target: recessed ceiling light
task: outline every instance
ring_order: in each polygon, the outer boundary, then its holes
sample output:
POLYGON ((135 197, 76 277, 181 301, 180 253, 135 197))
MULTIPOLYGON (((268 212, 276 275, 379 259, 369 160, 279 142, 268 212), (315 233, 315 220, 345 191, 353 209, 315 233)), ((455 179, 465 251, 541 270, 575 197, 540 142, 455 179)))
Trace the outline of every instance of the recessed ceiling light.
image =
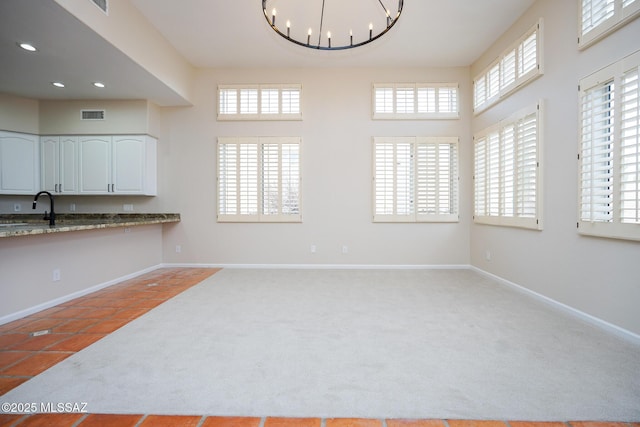
POLYGON ((18 43, 19 46, 23 49, 31 52, 35 52, 37 49, 32 45, 28 43, 18 43))
POLYGON ((52 85, 59 88, 63 88, 65 87, 64 83, 60 82, 52 82, 52 85))
POLYGON ((105 84, 101 82, 95 82, 92 84, 96 87, 100 88, 104 88, 105 86, 105 84))

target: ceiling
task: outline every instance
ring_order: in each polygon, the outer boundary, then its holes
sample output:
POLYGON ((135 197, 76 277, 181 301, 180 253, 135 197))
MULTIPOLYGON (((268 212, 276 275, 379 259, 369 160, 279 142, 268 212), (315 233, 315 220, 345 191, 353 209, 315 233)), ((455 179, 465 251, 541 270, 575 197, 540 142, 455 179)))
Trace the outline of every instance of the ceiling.
MULTIPOLYGON (((340 51, 319 51, 294 45, 273 32, 265 20, 260 0, 127 0, 133 3, 189 63, 198 68, 223 67, 260 68, 269 67, 441 67, 470 65, 483 52, 530 7, 535 0, 404 0, 403 13, 395 26, 382 38, 359 48, 340 51)), ((0 92, 36 99, 149 99, 160 105, 179 105, 184 103, 173 91, 58 5, 52 0, 0 0, 0 92), (34 53, 26 52, 16 46, 17 41, 30 41, 40 49, 34 53), (61 90, 50 85, 54 80, 62 80, 68 86, 61 90), (107 87, 99 90, 90 84, 97 80, 105 81, 107 87)), ((365 2, 379 2, 378 0, 324 0, 329 8, 333 2, 343 9, 339 15, 361 17, 365 2)), ((286 20, 287 2, 298 2, 303 0, 268 0, 279 9, 278 19, 286 20)), ((310 7, 321 7, 322 0, 304 0, 310 7)), ((387 6, 392 0, 383 0, 387 6)))

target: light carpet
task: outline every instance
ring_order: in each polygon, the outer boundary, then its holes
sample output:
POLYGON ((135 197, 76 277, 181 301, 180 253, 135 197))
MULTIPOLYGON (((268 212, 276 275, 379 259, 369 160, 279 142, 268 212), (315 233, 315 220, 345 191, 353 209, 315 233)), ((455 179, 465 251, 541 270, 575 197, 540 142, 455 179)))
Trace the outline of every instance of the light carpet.
POLYGON ((6 394, 3 402, 87 402, 90 413, 126 413, 314 417, 428 418, 535 420, 640 420, 640 347, 627 342, 468 270, 223 270, 6 394))

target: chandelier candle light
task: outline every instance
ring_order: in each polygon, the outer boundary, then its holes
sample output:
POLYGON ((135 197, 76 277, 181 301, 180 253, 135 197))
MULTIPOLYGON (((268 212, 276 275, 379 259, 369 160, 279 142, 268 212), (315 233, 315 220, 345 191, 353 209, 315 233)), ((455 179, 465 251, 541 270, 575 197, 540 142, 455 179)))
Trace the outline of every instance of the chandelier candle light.
MULTIPOLYGON (((344 0, 321 0, 321 7, 319 16, 312 18, 314 2, 307 0, 302 4, 296 0, 262 0, 263 13, 270 27, 279 35, 289 41, 300 46, 318 50, 342 50, 362 46, 376 40, 388 32, 398 20, 402 12, 404 0, 360 0, 359 4, 353 0, 345 3, 344 0), (325 3, 330 3, 334 6, 343 7, 347 6, 352 7, 351 17, 347 16, 341 12, 333 11, 325 13, 325 3), (303 22, 304 28, 308 27, 306 42, 301 34, 297 34, 294 26, 295 22, 303 22), (286 31, 281 31, 276 22, 276 16, 278 12, 286 18, 286 31), (311 36, 315 31, 314 27, 318 29, 318 35, 317 44, 312 44, 311 36), (354 43, 354 29, 362 28, 354 43), (332 34, 339 30, 335 39, 332 47, 332 34), (374 27, 378 29, 378 25, 381 29, 380 33, 374 34, 374 27), (389 7, 398 12, 393 17, 389 7), (364 32, 368 22, 368 39, 364 32), (325 26, 330 30, 323 33, 323 26, 325 26), (346 25, 345 20, 354 21, 346 25), (301 40, 296 39, 296 35, 300 36, 301 40), (350 29, 348 25, 356 25, 350 29), (323 34, 327 35, 323 41, 323 34)), ((320 0, 315 1, 320 5, 320 0)))

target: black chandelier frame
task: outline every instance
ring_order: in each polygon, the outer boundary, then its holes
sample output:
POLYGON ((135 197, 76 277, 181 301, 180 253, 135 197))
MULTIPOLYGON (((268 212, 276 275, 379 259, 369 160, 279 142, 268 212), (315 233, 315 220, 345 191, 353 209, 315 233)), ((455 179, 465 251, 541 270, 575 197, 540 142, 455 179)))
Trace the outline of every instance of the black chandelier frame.
POLYGON ((268 16, 267 7, 267 0, 262 0, 262 7, 265 18, 270 27, 279 35, 289 41, 303 47, 318 50, 326 50, 330 51, 351 49, 368 44, 378 39, 384 35, 396 24, 402 13, 404 0, 398 0, 398 9, 394 18, 385 7, 381 0, 378 0, 384 11, 387 16, 387 26, 378 34, 374 36, 371 25, 369 29, 369 38, 361 42, 353 43, 353 35, 350 36, 350 45, 332 46, 330 37, 328 37, 328 44, 325 46, 321 45, 324 16, 324 12, 325 0, 322 1, 322 9, 320 18, 318 44, 311 44, 311 36, 309 33, 306 43, 290 37, 290 28, 286 27, 286 33, 283 33, 276 24, 276 19, 275 15, 268 16))

